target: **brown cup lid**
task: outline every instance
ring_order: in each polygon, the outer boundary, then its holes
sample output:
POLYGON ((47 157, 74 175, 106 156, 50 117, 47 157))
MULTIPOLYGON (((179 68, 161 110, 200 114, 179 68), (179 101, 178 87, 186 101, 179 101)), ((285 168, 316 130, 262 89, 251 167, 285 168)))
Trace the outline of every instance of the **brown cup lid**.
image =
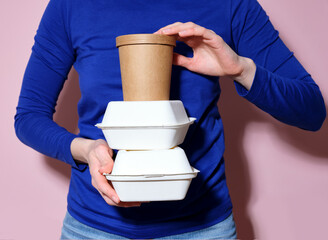
POLYGON ((176 46, 176 38, 175 36, 171 36, 156 34, 128 34, 130 35, 126 35, 118 36, 116 39, 116 47, 119 47, 124 45, 143 44, 152 44, 167 45, 176 46))

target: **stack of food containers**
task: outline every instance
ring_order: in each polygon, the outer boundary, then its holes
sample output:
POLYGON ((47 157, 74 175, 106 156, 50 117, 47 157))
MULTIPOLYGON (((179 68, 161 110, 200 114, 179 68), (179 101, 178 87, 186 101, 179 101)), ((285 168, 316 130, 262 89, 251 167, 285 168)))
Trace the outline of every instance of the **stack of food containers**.
POLYGON ((117 46, 119 47, 124 101, 109 102, 102 121, 96 126, 101 128, 110 148, 119 150, 111 173, 105 174, 107 179, 111 181, 121 201, 157 201, 180 200, 185 197, 192 179, 197 176, 198 170, 191 167, 183 149, 177 146, 183 142, 189 127, 195 120, 195 118, 189 118, 181 101, 170 101, 169 96, 173 46, 175 45, 175 39, 167 36, 149 34, 125 35, 117 38, 117 46))

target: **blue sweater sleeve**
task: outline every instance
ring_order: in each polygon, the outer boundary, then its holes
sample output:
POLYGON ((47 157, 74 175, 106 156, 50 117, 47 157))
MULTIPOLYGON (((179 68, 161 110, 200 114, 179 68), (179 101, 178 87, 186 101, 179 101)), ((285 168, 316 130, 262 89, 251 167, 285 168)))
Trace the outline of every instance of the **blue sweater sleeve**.
POLYGON ((311 77, 297 60, 292 52, 287 48, 279 37, 279 33, 274 28, 265 12, 256 0, 242 0, 238 1, 232 1, 232 10, 231 15, 232 23, 233 47, 239 55, 253 59, 257 67, 254 81, 250 90, 248 91, 241 85, 235 82, 235 84, 238 94, 244 97, 251 102, 280 121, 300 128, 314 131, 320 129, 326 116, 325 104, 319 88, 311 77))
POLYGON ((76 136, 65 129, 57 125, 53 120, 57 99, 74 61, 75 55, 69 40, 69 34, 67 30, 64 1, 58 0, 51 0, 46 9, 39 26, 30 58, 24 75, 22 87, 15 117, 15 128, 18 138, 27 145, 46 155, 59 159, 77 168, 83 169, 85 165, 76 163, 72 157, 70 149, 70 145, 72 141, 76 136))

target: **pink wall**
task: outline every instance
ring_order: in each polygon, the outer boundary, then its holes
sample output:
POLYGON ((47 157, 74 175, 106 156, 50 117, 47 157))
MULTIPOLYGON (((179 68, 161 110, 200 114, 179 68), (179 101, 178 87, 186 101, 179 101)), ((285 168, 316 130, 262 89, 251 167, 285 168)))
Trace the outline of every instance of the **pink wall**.
MULTIPOLYGON (((235 206, 234 212, 240 239, 322 239, 326 237, 328 209, 328 146, 328 124, 327 119, 321 131, 315 133, 307 132, 281 124, 236 95, 232 82, 222 81, 223 93, 219 104, 222 112, 226 134, 227 148, 226 156, 227 166, 227 173, 232 199, 235 206)), ((47 2, 43 0, 17 1, 1 0, 0 5, 0 28, 2 32, 0 40, 1 53, 0 62, 0 74, 3 84, 0 102, 2 113, 0 128, 2 139, 1 145, 2 159, 0 182, 2 193, 0 199, 0 239, 59 239, 61 223, 65 213, 66 199, 70 172, 68 166, 58 161, 45 157, 21 144, 15 137, 13 126, 13 119, 21 82, 32 44, 35 31, 47 2)), ((328 0, 259 0, 280 32, 282 38, 318 83, 328 102, 328 82, 326 78, 328 47, 328 33, 327 29, 328 17, 328 0)), ((75 108, 80 94, 73 88, 77 86, 77 74, 72 72, 67 86, 62 94, 55 119, 71 131, 76 131, 77 113, 71 110, 75 108), (70 105, 60 104, 73 95, 70 105)))

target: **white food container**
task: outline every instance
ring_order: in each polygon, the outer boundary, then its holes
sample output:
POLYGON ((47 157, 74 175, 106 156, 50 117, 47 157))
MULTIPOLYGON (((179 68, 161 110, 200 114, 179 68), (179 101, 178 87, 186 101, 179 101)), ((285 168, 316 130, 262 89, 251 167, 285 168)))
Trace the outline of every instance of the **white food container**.
POLYGON ((176 146, 184 142, 184 140, 190 125, 193 124, 196 119, 194 118, 189 118, 187 122, 179 124, 169 125, 170 124, 162 125, 156 125, 140 126, 134 125, 128 126, 105 125, 101 123, 96 125, 97 127, 102 129, 104 135, 109 146, 113 149, 145 150, 154 149, 168 149, 176 146))
POLYGON ((193 172, 186 155, 183 149, 179 147, 172 148, 174 149, 160 150, 136 151, 132 151, 120 150, 116 156, 114 165, 111 173, 114 175, 130 175, 161 174, 163 173, 168 174, 191 173, 193 172))
POLYGON ((121 201, 125 202, 146 201, 158 201, 181 200, 185 198, 187 192, 191 182, 191 180, 197 176, 198 170, 193 168, 191 173, 169 174, 155 174, 133 175, 124 175, 104 174, 108 180, 110 180, 121 201))
POLYGON ((112 101, 108 103, 101 125, 104 126, 115 126, 119 127, 126 126, 157 126, 178 125, 188 123, 189 119, 186 112, 182 102, 178 100, 174 100, 172 101, 112 101))
POLYGON ((181 101, 177 100, 173 101, 113 101, 108 103, 102 122, 97 124, 97 127, 102 129, 104 135, 109 145, 113 149, 145 150, 154 149, 166 149, 171 148, 180 144, 183 142, 189 127, 196 119, 194 118, 188 118, 187 114, 181 101))

